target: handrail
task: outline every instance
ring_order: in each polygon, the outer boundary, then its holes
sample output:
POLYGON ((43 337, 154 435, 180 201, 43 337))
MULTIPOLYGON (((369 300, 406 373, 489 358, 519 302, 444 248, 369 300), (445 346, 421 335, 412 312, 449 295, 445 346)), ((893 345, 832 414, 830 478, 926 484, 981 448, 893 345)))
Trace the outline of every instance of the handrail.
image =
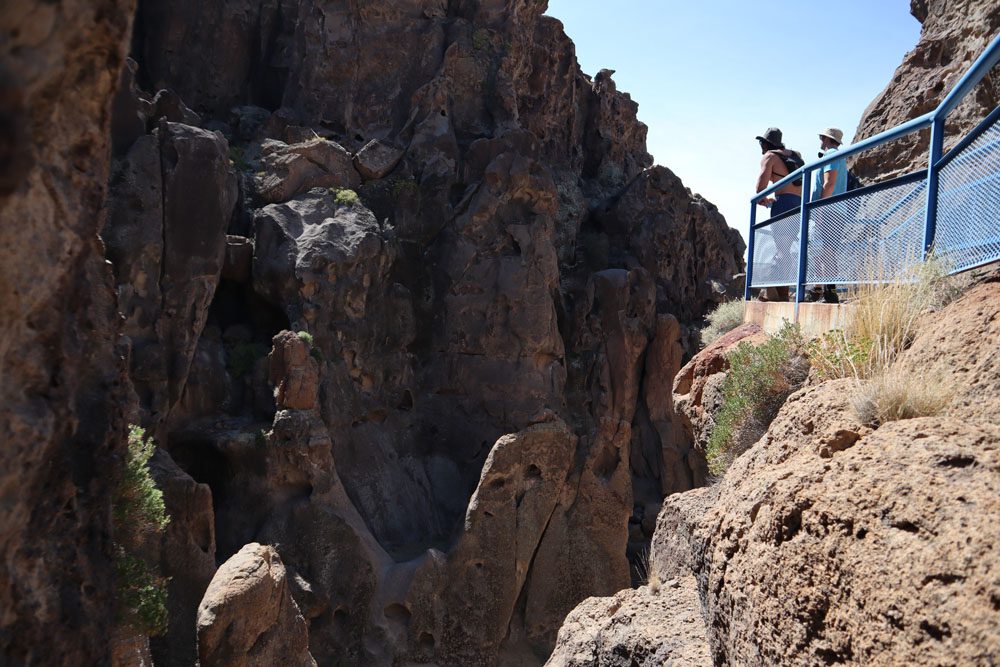
POLYGON ((964 98, 989 72, 1000 60, 1000 35, 997 35, 949 93, 934 111, 935 115, 945 116, 959 104, 964 98))
POLYGON ((925 257, 933 245, 936 231, 938 192, 938 177, 941 169, 960 149, 971 141, 971 135, 977 134, 980 127, 987 127, 1000 109, 994 109, 985 121, 947 155, 942 156, 946 117, 1000 61, 1000 35, 998 33, 934 110, 845 148, 837 150, 801 167, 752 196, 750 200, 751 207, 745 299, 750 300, 755 247, 756 209, 759 201, 801 178, 803 182, 800 208, 799 263, 796 296, 795 320, 798 321, 798 305, 803 297, 807 265, 806 250, 809 227, 811 173, 833 162, 842 160, 879 145, 930 127, 931 133, 928 165, 924 168, 926 187, 925 222, 923 245, 925 257))
POLYGON ((800 167, 789 175, 753 196, 751 200, 754 203, 787 185, 807 173, 828 164, 928 127, 937 119, 946 116, 989 72, 1000 60, 1000 35, 997 35, 936 109, 864 140, 800 167))

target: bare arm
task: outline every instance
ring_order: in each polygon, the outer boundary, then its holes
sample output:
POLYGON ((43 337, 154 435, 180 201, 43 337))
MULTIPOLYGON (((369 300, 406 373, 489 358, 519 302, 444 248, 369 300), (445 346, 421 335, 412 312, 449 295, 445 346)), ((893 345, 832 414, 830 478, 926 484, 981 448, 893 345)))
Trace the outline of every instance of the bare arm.
POLYGON ((832 169, 824 173, 823 179, 822 198, 826 198, 832 195, 835 187, 838 173, 838 169, 832 169))
POLYGON ((774 164, 777 158, 773 154, 769 153, 763 157, 761 164, 761 170, 756 185, 756 192, 760 192, 766 188, 770 182, 773 170, 774 164))

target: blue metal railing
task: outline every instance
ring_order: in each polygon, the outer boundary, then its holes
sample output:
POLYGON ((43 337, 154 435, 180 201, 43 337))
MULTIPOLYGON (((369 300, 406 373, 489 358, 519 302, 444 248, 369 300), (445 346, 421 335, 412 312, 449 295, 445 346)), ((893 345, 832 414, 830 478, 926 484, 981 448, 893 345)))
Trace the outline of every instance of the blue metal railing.
MULTIPOLYGON (((866 280, 828 279, 845 275, 837 267, 842 258, 835 257, 836 243, 844 244, 850 231, 857 238, 855 244, 869 249, 868 260, 881 253, 912 253, 923 260, 942 236, 945 250, 961 256, 952 262, 954 271, 964 270, 1000 259, 1000 106, 994 110, 946 155, 942 155, 946 117, 1000 61, 1000 38, 998 34, 935 110, 807 164, 753 196, 751 202, 745 299, 750 300, 751 289, 789 283, 755 279, 755 261, 761 253, 756 232, 775 222, 771 220, 756 224, 757 202, 801 178, 803 184, 798 219, 798 246, 796 288, 796 313, 803 298, 812 263, 812 278, 826 277, 826 283, 858 283, 866 280), (912 175, 815 202, 811 201, 811 174, 822 167, 929 127, 931 131, 928 167, 916 183, 912 175), (816 238, 810 245, 810 228, 814 212, 819 219, 813 225, 816 238), (942 173, 947 184, 942 190, 942 173), (913 226, 922 223, 922 230, 913 226)), ((885 268, 899 269, 908 257, 890 257, 885 268)), ((792 261, 775 245, 772 255, 776 263, 792 261)), ((856 266, 855 273, 871 267, 856 266)), ((847 257, 861 263, 865 258, 847 257)))

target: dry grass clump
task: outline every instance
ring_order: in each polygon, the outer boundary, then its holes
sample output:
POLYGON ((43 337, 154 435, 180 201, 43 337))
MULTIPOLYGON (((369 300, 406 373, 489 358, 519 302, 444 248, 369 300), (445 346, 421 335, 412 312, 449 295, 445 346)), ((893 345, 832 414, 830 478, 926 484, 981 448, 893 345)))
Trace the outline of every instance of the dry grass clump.
POLYGON ((917 334, 919 318, 926 313, 940 310, 965 292, 970 281, 967 277, 949 275, 948 265, 933 256, 924 262, 914 262, 906 273, 891 282, 872 271, 869 279, 874 283, 854 288, 852 296, 852 318, 844 330, 830 332, 809 344, 810 361, 822 379, 851 378, 857 380, 852 405, 862 423, 877 425, 896 420, 939 414, 950 403, 951 391, 936 373, 913 376, 893 366, 899 355, 909 347, 917 334))
POLYGON ((708 323, 701 333, 702 344, 706 346, 720 337, 739 326, 743 323, 745 303, 743 299, 734 299, 722 303, 705 317, 708 323))
POLYGON ((878 425, 893 421, 940 414, 950 402, 952 393, 950 387, 938 376, 934 374, 918 377, 893 368, 859 383, 852 398, 852 407, 862 423, 878 425))
POLYGON ((863 380, 885 373, 902 351, 908 348, 916 335, 918 320, 926 312, 939 310, 962 294, 968 287, 968 279, 960 276, 949 276, 947 264, 933 256, 924 262, 915 262, 905 274, 897 277, 891 282, 875 270, 871 271, 868 279, 873 283, 855 287, 850 296, 852 304, 852 318, 845 329, 831 332, 810 344, 809 350, 812 363, 822 379, 848 378, 863 380))

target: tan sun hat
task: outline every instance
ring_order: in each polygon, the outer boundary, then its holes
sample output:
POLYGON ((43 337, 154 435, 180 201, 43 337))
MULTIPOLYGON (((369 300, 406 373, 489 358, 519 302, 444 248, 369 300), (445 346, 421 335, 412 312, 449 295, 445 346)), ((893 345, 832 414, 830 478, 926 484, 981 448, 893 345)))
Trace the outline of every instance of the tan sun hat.
POLYGON ((843 131, 839 129, 835 128, 828 128, 819 133, 819 136, 828 138, 832 140, 838 144, 838 145, 843 143, 843 131))

